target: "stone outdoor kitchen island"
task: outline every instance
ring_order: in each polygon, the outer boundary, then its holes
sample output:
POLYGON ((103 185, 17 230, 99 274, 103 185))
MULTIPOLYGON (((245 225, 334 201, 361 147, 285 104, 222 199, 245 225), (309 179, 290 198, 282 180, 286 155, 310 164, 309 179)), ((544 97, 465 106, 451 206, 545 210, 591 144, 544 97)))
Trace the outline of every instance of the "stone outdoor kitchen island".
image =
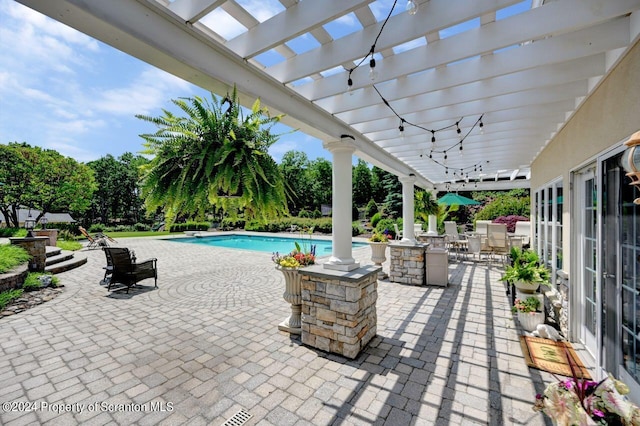
POLYGON ((319 264, 299 270, 302 277, 302 343, 318 349, 342 355, 351 359, 356 358, 359 353, 376 334, 377 324, 376 302, 377 298, 377 274, 380 268, 370 265, 347 272, 323 269, 319 264))

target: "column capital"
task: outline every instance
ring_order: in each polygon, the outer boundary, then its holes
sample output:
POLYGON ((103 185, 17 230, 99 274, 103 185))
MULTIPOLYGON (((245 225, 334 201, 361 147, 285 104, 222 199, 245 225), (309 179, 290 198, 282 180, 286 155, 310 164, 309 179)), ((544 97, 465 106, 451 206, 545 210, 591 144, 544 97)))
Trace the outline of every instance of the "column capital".
POLYGON ((345 153, 349 153, 353 154, 356 149, 354 145, 351 142, 350 138, 344 137, 339 140, 335 140, 323 141, 323 148, 331 152, 332 153, 336 153, 340 152, 345 153))
POLYGON ((404 184, 405 183, 409 184, 414 183, 416 182, 416 178, 415 175, 412 174, 407 176, 406 175, 402 175, 398 177, 399 181, 404 184))

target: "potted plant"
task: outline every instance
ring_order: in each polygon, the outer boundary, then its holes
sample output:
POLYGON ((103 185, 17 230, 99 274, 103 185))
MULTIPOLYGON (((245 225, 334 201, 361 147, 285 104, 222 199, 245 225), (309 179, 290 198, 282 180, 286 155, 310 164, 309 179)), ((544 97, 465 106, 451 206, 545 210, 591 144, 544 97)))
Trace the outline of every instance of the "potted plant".
POLYGON ((276 264, 276 268, 283 273, 285 280, 285 290, 282 297, 291 305, 291 314, 282 323, 277 326, 279 330, 286 331, 292 334, 301 334, 301 306, 302 302, 301 295, 301 276, 297 273, 300 268, 315 264, 315 245, 311 245, 309 251, 304 251, 299 244, 295 241, 295 249, 287 254, 281 255, 277 252, 273 253, 272 257, 272 261, 276 264))
POLYGON ((539 311, 541 303, 538 297, 534 296, 529 296, 525 299, 516 299, 513 307, 512 308, 512 312, 517 313, 519 322, 525 330, 531 332, 535 330, 539 324, 544 323, 544 313, 539 311))
POLYGON ((513 263, 505 268, 505 272, 500 280, 512 283, 523 293, 532 293, 538 289, 540 285, 550 286, 550 274, 548 268, 540 263, 539 258, 535 252, 529 249, 523 250, 513 247, 510 253, 512 262, 513 263))
POLYGON ((372 235, 368 240, 368 242, 371 248, 371 260, 375 265, 380 267, 381 269, 378 274, 378 279, 383 279, 387 276, 382 270, 382 265, 386 260, 386 248, 388 244, 389 240, 388 234, 384 232, 382 233, 375 231, 372 235))

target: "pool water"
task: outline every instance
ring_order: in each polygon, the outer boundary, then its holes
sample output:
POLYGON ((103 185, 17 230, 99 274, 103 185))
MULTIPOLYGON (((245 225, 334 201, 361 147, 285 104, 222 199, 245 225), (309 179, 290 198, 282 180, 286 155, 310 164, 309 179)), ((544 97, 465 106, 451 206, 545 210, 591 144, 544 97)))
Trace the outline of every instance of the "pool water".
MULTIPOLYGON (((316 245, 316 256, 330 255, 332 251, 332 240, 326 240, 303 238, 295 238, 264 236, 244 235, 232 234, 228 235, 168 239, 167 241, 196 244, 228 248, 250 250, 254 251, 287 253, 295 249, 295 242, 298 242, 303 251, 309 251, 311 243, 316 245)), ((368 244, 355 242, 351 244, 353 248, 366 246, 368 244)))

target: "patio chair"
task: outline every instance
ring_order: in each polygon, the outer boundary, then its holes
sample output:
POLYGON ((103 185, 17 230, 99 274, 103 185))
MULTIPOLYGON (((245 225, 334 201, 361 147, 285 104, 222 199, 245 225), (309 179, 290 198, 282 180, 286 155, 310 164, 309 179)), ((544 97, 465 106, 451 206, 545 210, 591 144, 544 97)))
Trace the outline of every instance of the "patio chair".
POLYGON ((396 238, 397 240, 402 239, 403 235, 403 233, 400 229, 399 231, 398 225, 394 223, 394 229, 396 236, 396 238))
POLYGON ((460 236, 456 222, 452 221, 444 221, 445 233, 449 246, 456 254, 456 260, 461 250, 467 248, 468 241, 460 236))
POLYGON ((527 246, 530 242, 531 228, 531 222, 527 221, 517 221, 515 227, 515 233, 514 231, 515 236, 521 237, 522 239, 523 246, 527 246))
POLYGON ((475 224, 475 232, 479 234, 481 234, 485 236, 487 235, 487 225, 493 222, 490 221, 492 220, 477 220, 475 224))
MULTIPOLYGON (((95 236, 91 236, 86 230, 86 229, 81 226, 78 227, 84 237, 88 240, 89 244, 87 245, 87 249, 97 249, 109 246, 108 239, 105 235, 97 234, 95 236)), ((111 240, 114 241, 116 240, 111 240)))
POLYGON ((478 261, 482 261, 482 237, 479 235, 471 235, 467 237, 467 252, 472 255, 472 260, 475 260, 477 254, 478 256, 478 261))
POLYGON ((142 262, 137 262, 128 248, 104 247, 103 249, 107 258, 107 263, 111 257, 112 266, 111 277, 108 289, 110 290, 113 284, 118 283, 126 285, 127 289, 127 294, 132 286, 145 279, 154 278, 154 285, 157 289, 157 258, 148 259, 142 262))
POLYGON ((489 223, 491 224, 487 224, 487 243, 492 254, 495 255, 499 255, 503 258, 509 254, 509 242, 507 232, 506 224, 489 223))

